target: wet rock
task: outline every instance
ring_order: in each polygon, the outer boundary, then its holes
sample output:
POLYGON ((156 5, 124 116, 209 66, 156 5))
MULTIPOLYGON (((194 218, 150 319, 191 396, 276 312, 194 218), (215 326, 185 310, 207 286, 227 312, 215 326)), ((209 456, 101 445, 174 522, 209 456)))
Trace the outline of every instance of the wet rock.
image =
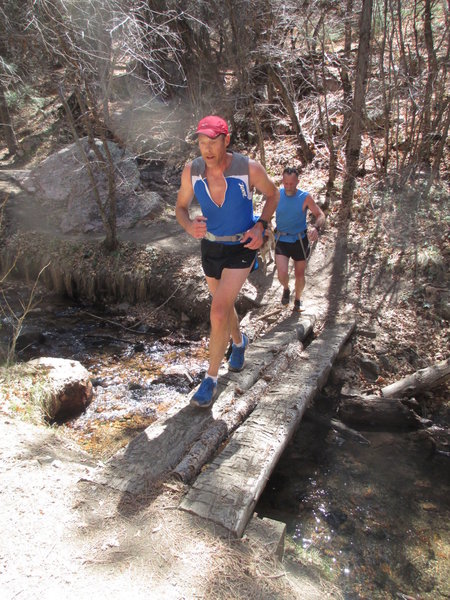
POLYGON ((341 509, 337 508, 330 511, 323 510, 322 512, 324 520, 334 529, 338 529, 341 525, 347 521, 347 516, 341 509))
POLYGON ((153 384, 162 384, 174 387, 181 390, 186 389, 186 386, 191 386, 194 382, 192 377, 187 368, 181 365, 174 365, 167 367, 164 371, 158 378, 153 381, 153 384))
POLYGON ((59 358, 43 357, 27 362, 42 374, 44 391, 43 396, 43 408, 45 415, 49 420, 62 419, 83 412, 91 402, 93 395, 93 387, 89 377, 89 372, 77 361, 59 358))

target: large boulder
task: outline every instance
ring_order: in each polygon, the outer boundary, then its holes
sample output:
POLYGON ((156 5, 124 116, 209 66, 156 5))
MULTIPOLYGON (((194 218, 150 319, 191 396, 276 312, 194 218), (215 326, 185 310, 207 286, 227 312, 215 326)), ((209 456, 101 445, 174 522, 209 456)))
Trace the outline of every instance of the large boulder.
POLYGON ((39 372, 44 380, 45 396, 43 409, 46 417, 50 420, 81 414, 89 405, 93 397, 93 388, 88 370, 77 361, 59 358, 41 357, 30 361, 27 363, 39 372))
MULTIPOLYGON (((103 206, 108 198, 108 175, 98 162, 96 153, 89 145, 87 138, 82 138, 80 142, 82 149, 75 143, 51 155, 30 172, 22 182, 22 187, 31 195, 36 211, 36 224, 43 223, 48 227, 55 228, 63 233, 78 233, 101 232, 103 227, 96 199, 96 188, 103 206), (89 159, 90 173, 86 163, 85 156, 89 159), (95 182, 94 186, 91 173, 95 182)), ((117 209, 117 227, 125 229, 132 227, 142 220, 156 214, 160 210, 161 198, 156 192, 143 191, 141 187, 140 176, 136 161, 131 153, 112 141, 107 141, 108 149, 114 165, 117 209)), ((105 157, 105 150, 100 140, 94 141, 101 154, 105 157)))

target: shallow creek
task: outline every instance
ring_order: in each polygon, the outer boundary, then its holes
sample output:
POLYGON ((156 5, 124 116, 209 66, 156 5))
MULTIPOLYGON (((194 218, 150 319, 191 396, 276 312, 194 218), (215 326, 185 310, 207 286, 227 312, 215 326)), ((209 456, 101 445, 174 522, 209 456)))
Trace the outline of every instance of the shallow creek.
POLYGON ((197 332, 181 331, 176 327, 171 330, 162 326, 150 327, 145 324, 123 327, 124 317, 102 315, 92 307, 83 307, 56 299, 50 308, 29 314, 23 336, 19 340, 18 358, 23 361, 42 356, 68 358, 79 361, 90 372, 94 390, 93 401, 83 414, 59 423, 59 427, 97 458, 106 459, 126 444, 199 383, 207 363, 206 338, 201 338, 197 332))
POLYGON ((399 599, 404 600, 434 600, 450 598, 450 461, 447 457, 431 456, 422 442, 409 433, 362 432, 371 445, 364 445, 352 440, 345 440, 333 431, 327 432, 314 423, 304 420, 273 474, 256 509, 259 515, 287 522, 287 532, 292 542, 293 551, 300 563, 315 573, 337 583, 347 600, 399 599))
MULTIPOLYGON (((299 563, 318 577, 333 580, 344 593, 345 600, 407 599, 411 598, 432 600, 450 598, 450 517, 449 501, 450 483, 448 459, 429 456, 424 446, 407 433, 364 432, 370 446, 346 439, 305 419, 274 472, 256 508, 259 515, 272 517, 286 523, 290 542, 287 547, 297 558, 299 563)), ((19 356, 23 360, 45 355, 78 360, 91 372, 95 389, 94 400, 84 414, 58 426, 96 457, 106 459, 141 431, 198 383, 206 366, 206 341, 194 332, 142 330, 130 331, 116 326, 91 309, 61 301, 40 313, 32 313, 26 323, 31 335, 19 356)))

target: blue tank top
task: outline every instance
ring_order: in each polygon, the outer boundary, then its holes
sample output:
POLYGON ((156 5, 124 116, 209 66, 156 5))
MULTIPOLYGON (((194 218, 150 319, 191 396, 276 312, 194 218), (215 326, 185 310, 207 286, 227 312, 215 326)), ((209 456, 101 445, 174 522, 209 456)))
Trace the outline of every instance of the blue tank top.
MULTIPOLYGON (((217 205, 211 197, 205 175, 205 163, 201 157, 196 158, 191 165, 191 180, 195 195, 200 205, 203 214, 207 219, 207 231, 217 236, 227 236, 242 233, 253 227, 255 220, 253 212, 252 192, 249 187, 249 158, 233 152, 231 164, 224 172, 226 184, 225 200, 221 206, 217 205)), ((237 244, 241 242, 221 242, 228 244, 237 244)))
POLYGON ((280 190, 280 199, 276 211, 276 227, 278 231, 286 233, 286 235, 280 235, 279 240, 285 242, 295 242, 299 239, 297 234, 305 232, 307 228, 306 217, 307 210, 303 208, 304 201, 309 193, 298 189, 294 196, 287 196, 283 187, 280 190))

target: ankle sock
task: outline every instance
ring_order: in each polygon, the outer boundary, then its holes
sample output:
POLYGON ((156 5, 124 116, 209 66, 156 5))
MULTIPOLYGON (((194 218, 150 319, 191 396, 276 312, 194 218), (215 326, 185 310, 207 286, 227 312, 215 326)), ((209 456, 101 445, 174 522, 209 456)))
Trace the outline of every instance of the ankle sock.
POLYGON ((239 348, 243 347, 244 343, 244 339, 242 333, 241 335, 241 342, 239 344, 235 344, 233 341, 233 343, 235 347, 239 348))

